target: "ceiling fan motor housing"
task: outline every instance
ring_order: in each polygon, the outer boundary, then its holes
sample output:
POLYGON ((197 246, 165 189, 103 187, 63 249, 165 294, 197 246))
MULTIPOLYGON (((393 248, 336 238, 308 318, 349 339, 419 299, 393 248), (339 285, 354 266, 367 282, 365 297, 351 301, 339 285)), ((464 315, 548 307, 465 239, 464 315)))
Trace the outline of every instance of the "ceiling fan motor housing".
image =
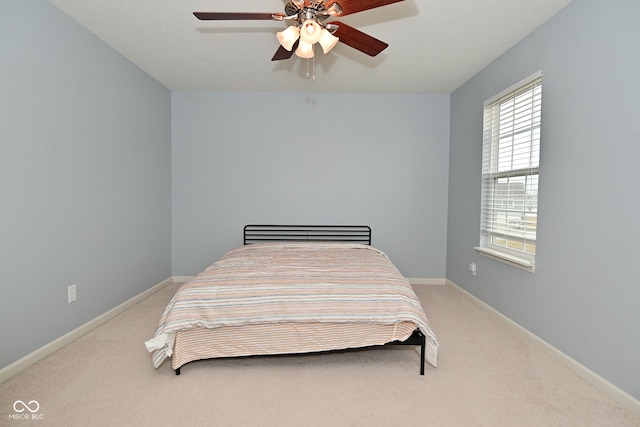
POLYGON ((338 15, 343 12, 338 3, 333 3, 330 10, 326 9, 324 1, 312 1, 310 5, 306 6, 303 1, 295 0, 289 0, 285 5, 285 12, 286 16, 291 18, 296 17, 300 25, 307 20, 313 20, 322 25, 322 21, 326 20, 330 15, 338 15))
POLYGON ((299 11, 300 9, 297 4, 295 4, 293 0, 289 1, 285 4, 285 13, 287 16, 291 16, 296 15, 299 11))

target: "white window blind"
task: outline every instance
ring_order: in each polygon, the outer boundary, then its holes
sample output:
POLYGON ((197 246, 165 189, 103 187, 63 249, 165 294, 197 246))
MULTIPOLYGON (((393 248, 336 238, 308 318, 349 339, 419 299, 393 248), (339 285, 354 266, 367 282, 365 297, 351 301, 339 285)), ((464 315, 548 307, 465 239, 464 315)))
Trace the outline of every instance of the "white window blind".
POLYGON ((540 147, 542 80, 541 72, 539 72, 485 102, 484 113, 483 141, 481 229, 480 251, 526 268, 532 271, 535 259, 536 245, 538 186, 538 174, 540 147))

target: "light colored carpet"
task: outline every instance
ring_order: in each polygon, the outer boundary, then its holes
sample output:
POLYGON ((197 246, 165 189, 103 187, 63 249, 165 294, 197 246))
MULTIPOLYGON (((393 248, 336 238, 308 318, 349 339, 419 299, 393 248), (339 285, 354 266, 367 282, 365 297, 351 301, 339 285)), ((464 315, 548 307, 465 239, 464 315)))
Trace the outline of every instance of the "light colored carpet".
POLYGON ((458 293, 445 286, 418 286, 416 290, 441 344, 439 368, 427 365, 425 376, 419 376, 419 356, 411 346, 315 355, 199 361, 184 366, 180 376, 175 376, 168 362, 155 371, 143 343, 152 336, 162 311, 179 284, 172 284, 115 318, 0 385, 0 425, 83 426, 477 426, 640 426, 640 419, 521 338, 458 293), (38 401, 37 420, 15 419, 14 402, 38 401))

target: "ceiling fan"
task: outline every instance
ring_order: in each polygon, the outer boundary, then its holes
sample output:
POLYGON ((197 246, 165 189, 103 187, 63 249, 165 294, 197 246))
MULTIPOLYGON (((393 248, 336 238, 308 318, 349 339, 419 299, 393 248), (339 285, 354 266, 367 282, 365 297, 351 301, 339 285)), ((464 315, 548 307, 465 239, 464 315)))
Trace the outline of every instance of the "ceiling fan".
POLYGON ((377 55, 389 46, 388 44, 343 23, 337 22, 325 22, 331 17, 340 17, 399 2, 404 0, 287 0, 284 9, 285 13, 210 12, 193 12, 199 20, 261 20, 294 21, 284 30, 276 34, 280 45, 272 59, 274 61, 289 59, 294 53, 301 58, 314 58, 314 44, 319 44, 322 48, 324 53, 328 53, 339 41, 372 57, 377 55))

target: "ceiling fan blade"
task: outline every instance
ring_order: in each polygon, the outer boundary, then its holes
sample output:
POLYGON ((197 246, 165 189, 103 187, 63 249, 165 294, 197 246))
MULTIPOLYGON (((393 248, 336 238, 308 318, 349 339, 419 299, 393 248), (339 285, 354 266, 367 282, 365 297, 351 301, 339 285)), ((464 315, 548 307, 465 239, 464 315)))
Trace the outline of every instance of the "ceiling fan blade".
POLYGON ((333 3, 337 3, 342 9, 342 14, 336 16, 344 16, 355 13, 360 12, 379 7, 399 2, 404 0, 329 0, 325 2, 327 10, 333 3))
POLYGON ((281 13, 257 13, 235 12, 192 12, 199 20, 284 20, 285 15, 281 13))
POLYGON ((335 22, 331 23, 339 26, 337 31, 333 35, 338 37, 340 42, 341 42, 370 56, 374 57, 388 47, 388 44, 358 30, 343 23, 335 22))
POLYGON ((291 51, 286 50, 281 44, 271 60, 274 61, 285 60, 291 58, 298 45, 299 41, 296 41, 293 46, 291 50, 291 51))

